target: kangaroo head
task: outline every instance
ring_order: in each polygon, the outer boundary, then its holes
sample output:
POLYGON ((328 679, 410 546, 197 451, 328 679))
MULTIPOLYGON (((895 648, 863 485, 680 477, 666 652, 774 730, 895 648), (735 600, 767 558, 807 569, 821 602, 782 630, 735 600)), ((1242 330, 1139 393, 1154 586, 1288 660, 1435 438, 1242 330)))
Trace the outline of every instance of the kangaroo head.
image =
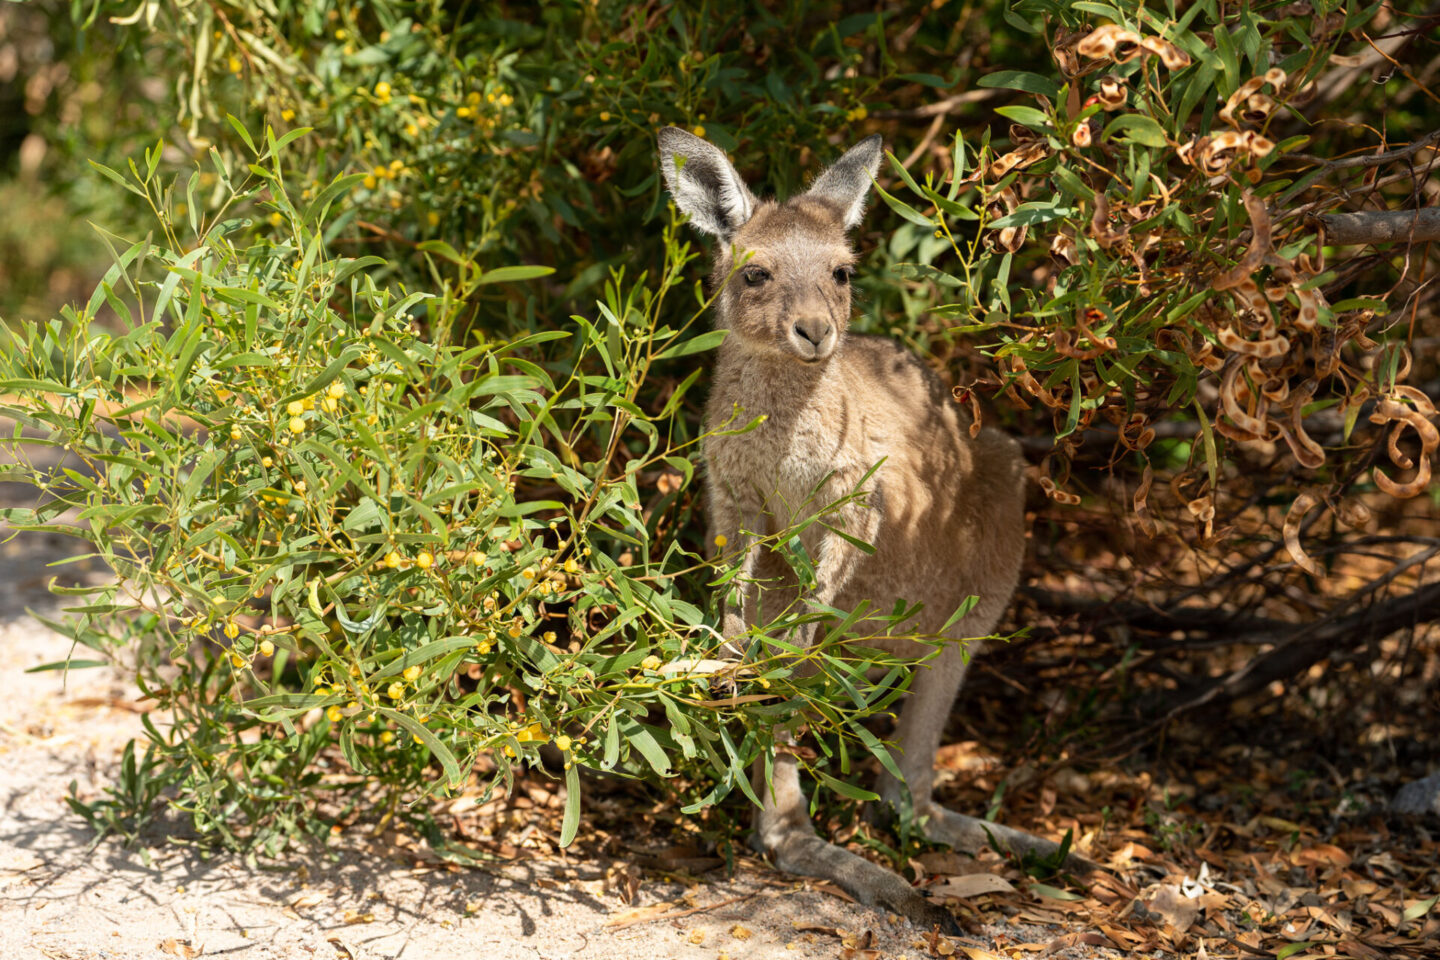
POLYGON ((846 234, 862 220, 865 200, 881 158, 881 136, 871 136, 850 149, 804 193, 781 202, 756 200, 721 149, 681 129, 670 126, 659 131, 661 171, 677 206, 696 228, 719 239, 714 256, 714 280, 722 285, 717 298, 717 326, 730 330, 725 347, 818 364, 832 355, 848 327, 851 309, 850 283, 854 256, 846 234))

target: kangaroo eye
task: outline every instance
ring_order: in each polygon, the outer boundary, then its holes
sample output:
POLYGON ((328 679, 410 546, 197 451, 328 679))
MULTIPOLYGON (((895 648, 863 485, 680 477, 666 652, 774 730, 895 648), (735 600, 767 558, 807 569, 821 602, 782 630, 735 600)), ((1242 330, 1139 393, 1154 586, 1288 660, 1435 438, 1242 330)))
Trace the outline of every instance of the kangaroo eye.
POLYGON ((833 276, 836 283, 840 285, 846 285, 854 274, 854 268, 847 266, 841 266, 834 269, 833 276))
POLYGON ((744 268, 742 274, 747 285, 754 287, 759 286, 771 279, 771 274, 763 268, 754 266, 744 268))

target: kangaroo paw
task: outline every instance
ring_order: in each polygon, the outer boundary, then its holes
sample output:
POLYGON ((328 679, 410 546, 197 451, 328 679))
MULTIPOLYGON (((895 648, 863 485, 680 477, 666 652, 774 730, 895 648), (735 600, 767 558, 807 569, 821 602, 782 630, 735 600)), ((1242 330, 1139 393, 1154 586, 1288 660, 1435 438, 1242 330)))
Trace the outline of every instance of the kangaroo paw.
MULTIPOLYGON (((923 830, 927 839, 972 854, 995 845, 1021 858, 1028 853, 1043 858, 1053 857, 1059 852, 1059 844, 1020 830, 954 812, 935 804, 923 821, 923 830)), ((1073 852, 1067 855, 1063 865, 1064 869, 1083 874, 1093 871, 1098 866, 1091 861, 1073 852)))
POLYGON ((906 917, 927 930, 937 925, 946 934, 959 936, 963 932, 950 912, 926 897, 897 874, 811 834, 796 832, 779 840, 771 849, 776 866, 783 871, 828 880, 835 883, 866 906, 883 908, 906 917))

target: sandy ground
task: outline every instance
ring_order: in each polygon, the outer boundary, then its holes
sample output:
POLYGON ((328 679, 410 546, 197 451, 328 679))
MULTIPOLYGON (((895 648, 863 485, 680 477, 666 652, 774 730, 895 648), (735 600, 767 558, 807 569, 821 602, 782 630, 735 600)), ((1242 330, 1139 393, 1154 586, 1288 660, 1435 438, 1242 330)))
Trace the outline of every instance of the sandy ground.
MULTIPOLYGON (((600 879, 612 865, 582 862, 463 869, 341 837, 326 855, 249 865, 239 857, 203 858, 190 848, 168 842, 163 825, 131 849, 112 839, 93 845, 94 833, 65 803, 72 781, 80 797, 96 797, 111 781, 126 741, 141 734, 133 686, 110 668, 26 674, 26 668, 66 658, 71 644, 25 611, 63 618, 45 585, 52 575, 98 579, 106 571, 74 564, 48 570, 47 564, 77 552, 82 543, 57 536, 0 530, 0 774, 0 959, 51 958, 58 960, 223 956, 244 960, 280 958, 526 958, 687 958, 842 957, 858 959, 931 956, 919 930, 769 871, 752 869, 689 887, 647 878, 633 903, 622 902, 600 879), (646 907, 659 917, 623 924, 646 907)), ((983 939, 958 939, 943 947, 1002 948, 1008 944, 1046 942, 1064 931, 1018 926, 985 929, 983 939)), ((30 492, 14 484, 0 484, 0 505, 29 505, 30 492)), ((1071 947, 1052 956, 1117 956, 1114 952, 1071 947)))

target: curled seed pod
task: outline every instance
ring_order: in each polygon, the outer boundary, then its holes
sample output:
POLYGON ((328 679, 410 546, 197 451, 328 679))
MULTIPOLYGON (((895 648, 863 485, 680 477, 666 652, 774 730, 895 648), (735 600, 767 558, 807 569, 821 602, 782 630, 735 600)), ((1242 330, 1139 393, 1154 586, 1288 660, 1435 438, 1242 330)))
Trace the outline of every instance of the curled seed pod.
POLYGON ((1217 338, 1227 350, 1247 356, 1265 359, 1282 356, 1289 351, 1290 344, 1287 338, 1278 334, 1270 338, 1253 341, 1242 338, 1226 325, 1217 331, 1217 338))
POLYGON ((1147 461, 1144 469, 1141 482, 1134 495, 1133 500, 1134 512, 1142 530, 1148 537, 1155 537, 1159 531, 1158 525, 1150 514, 1148 503, 1148 496, 1153 478, 1151 466, 1147 461))
POLYGON ((1096 29, 1076 43, 1076 51, 1082 56, 1092 59, 1111 59, 1118 63, 1125 63, 1139 55, 1142 51, 1140 34, 1114 24, 1106 24, 1096 29))
POLYGON ((1078 263, 1078 254, 1076 242, 1074 237, 1064 232, 1057 232, 1050 243, 1050 254, 1058 261, 1066 266, 1072 266, 1078 263))
POLYGON ((1112 112, 1122 108, 1127 104, 1128 92, 1123 80, 1113 75, 1107 75, 1100 78, 1097 99, 1105 112, 1112 112))
POLYGON ((1299 494, 1287 512, 1282 528, 1282 534, 1287 551, 1297 566, 1317 577, 1324 577, 1324 572, 1304 550, 1299 537, 1299 530, 1305 516, 1322 501, 1315 494, 1306 491, 1299 494))
POLYGON ((1167 69, 1171 71, 1182 70, 1190 65, 1191 59, 1188 53, 1174 44, 1159 38, 1147 37, 1140 41, 1141 47, 1147 52, 1158 56, 1167 69))
POLYGON ((1023 169, 1046 158, 1050 152, 1048 145, 1044 140, 1034 140, 1008 152, 991 163, 987 171, 987 178, 992 181, 998 181, 1013 170, 1023 169))
POLYGON ((1275 426, 1280 436, 1285 440, 1297 462, 1307 469, 1317 469, 1325 463, 1325 450, 1309 436, 1304 427, 1302 414, 1304 405, 1309 402, 1317 387, 1316 380, 1308 380, 1295 393, 1290 403, 1290 415, 1288 427, 1284 424, 1276 422, 1275 426))
POLYGON ((1250 413, 1241 403, 1238 397, 1239 385, 1239 376, 1243 368, 1233 355, 1226 363, 1226 368, 1223 374, 1219 391, 1222 410, 1242 435, 1231 437, 1238 440, 1247 441, 1258 439, 1266 433, 1263 409, 1258 416, 1250 413))
POLYGON ((971 415, 971 422, 968 428, 969 435, 973 438, 977 437, 982 429, 982 410, 977 391, 972 387, 965 387, 957 386, 952 389, 952 395, 957 403, 968 403, 971 415))

